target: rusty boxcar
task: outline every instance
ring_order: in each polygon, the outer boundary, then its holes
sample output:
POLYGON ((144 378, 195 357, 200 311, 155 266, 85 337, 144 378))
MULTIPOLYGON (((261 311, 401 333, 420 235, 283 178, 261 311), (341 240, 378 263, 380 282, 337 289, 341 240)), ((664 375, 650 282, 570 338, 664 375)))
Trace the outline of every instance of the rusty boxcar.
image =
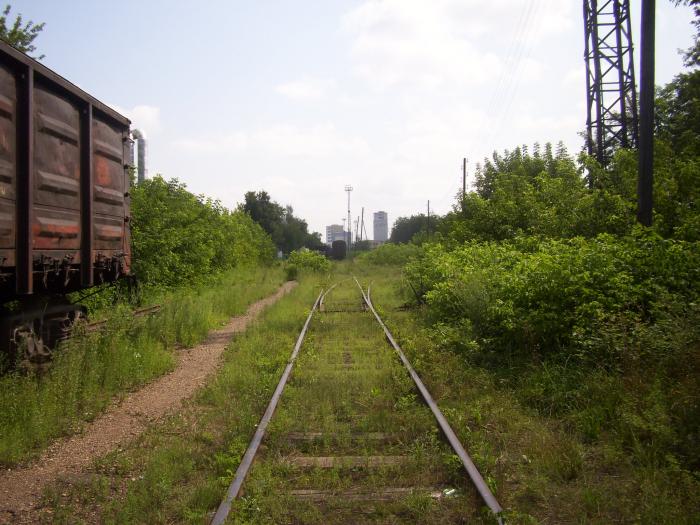
POLYGON ((8 45, 0 41, 0 303, 5 306, 0 325, 0 351, 20 346, 30 359, 40 359, 47 354, 46 347, 65 334, 72 322, 83 310, 65 299, 66 293, 117 279, 130 272, 129 173, 131 154, 130 121, 51 70, 8 45))

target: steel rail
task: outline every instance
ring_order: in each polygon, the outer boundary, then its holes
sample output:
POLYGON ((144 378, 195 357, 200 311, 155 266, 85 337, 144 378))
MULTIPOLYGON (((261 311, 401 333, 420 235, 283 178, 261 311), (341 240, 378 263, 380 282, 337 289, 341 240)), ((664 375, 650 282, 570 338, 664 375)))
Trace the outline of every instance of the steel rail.
POLYGON ((319 302, 318 309, 321 310, 323 309, 325 297, 339 284, 343 281, 335 283, 324 292, 322 294, 319 302))
MULTIPOLYGON (((154 305, 135 310, 131 313, 133 317, 140 317, 156 313, 161 310, 161 305, 154 305)), ((92 332, 97 331, 101 329, 107 325, 108 320, 101 320, 86 324, 86 332, 92 332)))
POLYGON ((359 282, 355 277, 355 281, 360 290, 365 302, 382 328, 388 340, 400 358, 410 375, 424 400, 432 412, 442 431, 460 460, 484 502, 495 516, 499 524, 503 523, 500 514, 503 510, 466 451, 431 395, 385 324, 373 306, 369 293, 369 286, 367 296, 359 282))
POLYGON ((320 302, 330 290, 329 288, 325 293, 321 290, 310 312, 298 337, 292 353, 264 414, 258 425, 255 433, 238 467, 233 480, 228 489, 225 497, 219 506, 210 523, 212 525, 220 525, 224 523, 231 509, 232 503, 237 497, 265 434, 266 429, 274 413, 302 344, 312 317, 320 302))

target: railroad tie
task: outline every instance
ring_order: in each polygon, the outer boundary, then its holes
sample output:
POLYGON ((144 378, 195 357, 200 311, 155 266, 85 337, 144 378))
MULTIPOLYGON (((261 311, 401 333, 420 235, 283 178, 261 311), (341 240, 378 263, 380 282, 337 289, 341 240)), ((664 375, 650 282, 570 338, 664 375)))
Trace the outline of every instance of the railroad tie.
POLYGON ((295 498, 318 503, 335 498, 345 501, 391 501, 400 499, 410 495, 423 495, 436 500, 446 497, 446 491, 430 487, 398 487, 392 488, 387 488, 371 490, 363 489, 328 490, 306 489, 298 489, 289 491, 289 495, 295 498))
POLYGON ((379 432, 370 432, 364 433, 356 432, 346 435, 335 433, 313 432, 292 432, 286 435, 287 440, 294 442, 303 442, 326 441, 336 442, 348 438, 352 441, 366 441, 378 443, 395 443, 399 441, 399 437, 395 434, 379 432))
POLYGON ((301 468, 373 468, 399 466, 404 465, 409 462, 411 458, 407 456, 292 456, 285 459, 283 463, 290 466, 301 468))

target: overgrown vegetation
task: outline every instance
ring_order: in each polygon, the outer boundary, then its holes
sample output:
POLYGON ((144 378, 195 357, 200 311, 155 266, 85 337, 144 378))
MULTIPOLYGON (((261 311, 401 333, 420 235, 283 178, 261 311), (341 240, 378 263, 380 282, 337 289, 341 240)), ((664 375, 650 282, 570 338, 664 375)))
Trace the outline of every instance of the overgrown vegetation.
POLYGON ((192 346, 204 340, 208 331, 234 315, 243 313, 248 304, 274 291, 281 282, 281 270, 270 265, 276 251, 270 237, 243 211, 228 211, 221 204, 190 193, 183 184, 156 176, 132 188, 132 213, 133 271, 139 283, 139 294, 135 296, 122 286, 103 286, 83 301, 84 292, 73 294, 72 299, 88 306, 92 319, 101 318, 107 322, 105 331, 81 334, 81 329, 57 351, 46 374, 13 372, 0 378, 0 464, 11 465, 26 458, 58 436, 74 432, 85 421, 91 420, 105 408, 112 398, 165 373, 175 365, 177 346, 192 346), (159 313, 146 319, 135 320, 131 314, 135 302, 163 305, 159 313))
POLYGON ((387 243, 369 251, 363 252, 356 257, 356 261, 363 262, 375 265, 397 265, 407 263, 412 257, 416 257, 423 252, 421 248, 418 244, 399 244, 387 243))
POLYGON ((317 282, 309 278, 261 315, 261 321, 248 328, 224 354, 224 362, 215 379, 206 386, 183 412, 152 428, 132 445, 116 451, 99 461, 94 476, 76 480, 74 487, 55 487, 48 490, 47 502, 52 508, 51 520, 55 523, 73 523, 87 518, 109 523, 157 523, 172 521, 199 523, 206 520, 211 509, 217 506, 242 456, 286 364, 299 330, 318 291, 317 282))
MULTIPOLYGON (((562 424, 580 465, 563 477, 570 480, 580 476, 583 449, 597 456, 591 467, 618 473, 623 486, 610 491, 634 503, 616 518, 604 493, 589 486, 571 493, 583 508, 594 498, 598 506, 597 520, 637 519, 649 523, 693 523, 700 513, 698 469, 700 429, 700 313, 697 306, 700 293, 700 168, 700 72, 695 68, 679 75, 658 93, 654 171, 654 227, 644 230, 635 224, 637 152, 620 149, 605 169, 584 154, 575 161, 562 146, 521 147, 495 155, 478 168, 475 190, 459 198, 452 212, 443 217, 431 242, 420 232, 411 239, 425 251, 404 267, 417 304, 424 303, 425 339, 439 351, 453 353, 541 418, 562 424), (649 506, 644 499, 661 493, 676 504, 649 506), (672 509, 686 499, 690 513, 681 516, 672 509), (632 508, 643 509, 631 517, 632 508)), ((552 452, 552 460, 564 461, 572 449, 552 452)), ((685 58, 693 63, 697 43, 685 58)), ((533 489, 538 482, 535 476, 527 478, 533 489)))
POLYGON ((245 193, 245 202, 238 208, 246 213, 270 235, 277 249, 286 254, 304 247, 315 250, 320 250, 324 248, 319 233, 309 233, 306 221, 295 216, 291 206, 284 207, 272 200, 266 191, 251 192, 245 193))
POLYGON ((519 392, 521 399, 545 414, 561 417, 586 439, 595 440, 604 432, 615 435, 620 446, 645 462, 663 465, 682 465, 690 471, 700 468, 700 458, 695 447, 700 413, 697 406, 700 340, 700 311, 696 304, 700 296, 700 252, 696 243, 663 239, 650 232, 637 231, 635 235, 619 239, 605 234, 589 240, 578 238, 567 240, 520 238, 509 242, 469 243, 448 251, 441 245, 426 246, 426 257, 407 266, 407 277, 414 283, 421 283, 436 339, 442 347, 457 350, 472 363, 489 368, 519 392))
POLYGON ((331 265, 330 261, 322 254, 305 248, 293 251, 289 256, 285 266, 288 280, 295 279, 299 271, 323 272, 327 273, 330 269, 331 265))
POLYGON ((108 405, 112 397, 144 383, 170 370, 176 364, 176 350, 179 345, 188 347, 202 341, 209 331, 234 315, 243 313, 248 304, 273 292, 281 282, 280 270, 244 268, 219 276, 206 285, 184 287, 161 299, 164 305, 158 313, 148 318, 134 319, 127 304, 122 303, 114 307, 105 329, 99 332, 79 334, 67 341, 58 352, 48 371, 42 375, 14 373, 0 377, 0 465, 11 466, 23 460, 58 436, 74 432, 83 422, 92 420, 108 405))
POLYGON ((213 275, 238 267, 269 263, 275 255, 275 248, 268 234, 248 215, 241 211, 229 211, 218 202, 190 193, 183 184, 175 180, 166 181, 160 175, 136 185, 132 191, 132 237, 134 273, 142 284, 168 287, 205 281, 213 275))
MULTIPOLYGON (((551 376, 547 385, 565 396, 575 392, 575 381, 585 381, 600 401, 610 389, 612 394, 626 390, 626 416, 648 427, 664 426, 663 414, 656 413, 654 404, 648 404, 641 418, 632 412, 652 388, 645 387, 643 377, 624 385, 623 389, 608 377, 584 371, 570 383, 558 383, 562 378, 550 367, 539 367, 535 361, 528 367, 514 367, 510 376, 494 372, 508 367, 491 367, 470 357, 475 349, 455 351, 454 341, 446 343, 444 332, 427 318, 423 310, 398 308, 402 299, 412 297, 411 289, 380 280, 372 285, 373 301, 382 308, 393 333, 438 402, 442 410, 505 509, 506 523, 517 524, 549 523, 621 523, 632 522, 677 525, 696 523, 700 504, 697 476, 674 463, 663 465, 653 461, 641 461, 637 453, 622 446, 614 429, 602 428, 598 438, 592 439, 574 430, 567 413, 550 412, 541 405, 533 410, 532 400, 550 395, 533 390, 531 399, 520 396, 531 377, 518 384, 514 375, 539 369, 541 377, 551 376), (639 398, 634 397, 635 388, 640 388, 639 398)), ((589 406, 607 408, 615 401, 597 405, 594 399, 589 406)))

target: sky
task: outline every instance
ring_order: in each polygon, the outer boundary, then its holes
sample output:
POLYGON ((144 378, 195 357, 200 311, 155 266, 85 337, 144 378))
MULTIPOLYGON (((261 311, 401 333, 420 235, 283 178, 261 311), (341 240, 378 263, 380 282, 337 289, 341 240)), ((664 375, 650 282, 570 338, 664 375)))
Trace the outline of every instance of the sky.
MULTIPOLYGON (((387 211, 390 225, 396 218, 426 211, 428 199, 432 213, 448 213, 461 186, 462 157, 468 157, 468 180, 472 180, 476 164, 495 150, 513 149, 516 145, 563 141, 571 154, 581 150, 586 116, 582 0, 217 0, 189 1, 25 0, 12 2, 14 12, 47 25, 35 42, 44 64, 125 115, 147 136, 147 174, 182 180, 192 192, 217 199, 231 209, 241 202, 246 191, 263 190, 309 223, 310 230, 321 232, 347 215, 346 185, 352 185, 351 204, 353 221, 364 206, 367 231, 372 237, 372 211, 387 211)), ((665 84, 683 68, 679 52, 692 44, 691 9, 658 0, 656 26, 656 84, 665 84)), ((639 0, 632 0, 633 38, 639 37, 639 0)))

